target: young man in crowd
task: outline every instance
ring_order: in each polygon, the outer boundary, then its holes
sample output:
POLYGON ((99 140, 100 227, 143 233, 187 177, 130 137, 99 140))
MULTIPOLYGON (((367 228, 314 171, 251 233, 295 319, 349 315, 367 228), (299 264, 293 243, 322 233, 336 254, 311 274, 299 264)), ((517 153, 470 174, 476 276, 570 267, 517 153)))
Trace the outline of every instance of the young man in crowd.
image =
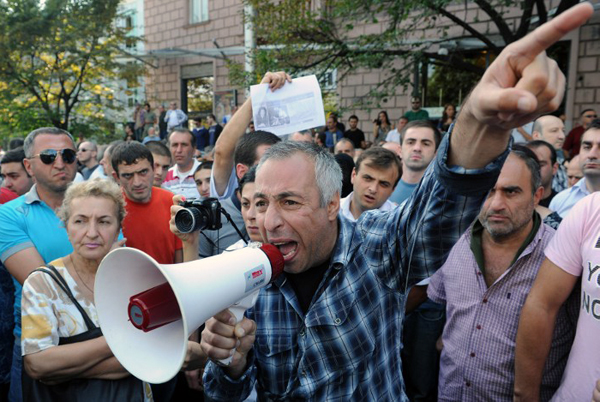
POLYGON ((165 179, 161 186, 175 194, 180 194, 188 198, 199 198, 193 175, 200 163, 193 157, 196 149, 195 142, 196 138, 188 129, 182 128, 176 128, 168 135, 168 142, 174 166, 170 168, 165 179))
POLYGON ((170 264, 182 262, 181 242, 178 237, 172 234, 169 229, 170 211, 173 194, 166 190, 153 186, 154 176, 152 154, 148 148, 138 142, 131 142, 117 145, 112 152, 111 159, 113 170, 113 178, 121 186, 126 203, 127 214, 123 222, 123 234, 126 239, 127 246, 139 249, 149 254, 158 262, 162 264, 170 264))
POLYGON ((403 174, 396 188, 390 197, 390 201, 397 203, 399 205, 407 199, 412 193, 423 176, 427 168, 435 156, 438 147, 441 141, 441 134, 430 122, 418 120, 407 124, 401 133, 401 149, 403 168, 403 174))
POLYGON ((214 114, 209 114, 207 117, 207 123, 209 127, 208 130, 208 141, 206 145, 210 146, 214 146, 216 143, 223 130, 223 126, 219 125, 214 114))
POLYGON ((580 151, 581 147, 581 139, 582 135, 587 129, 593 120, 598 119, 597 113, 592 109, 584 109, 580 115, 580 125, 572 129, 568 134, 563 145, 563 149, 565 154, 565 158, 570 159, 577 155, 580 151))
POLYGON ((194 180, 196 184, 197 189, 201 199, 205 199, 210 197, 210 179, 213 162, 204 162, 199 165, 194 173, 194 180))
POLYGON ((349 129, 344 132, 344 137, 350 140, 353 144, 355 149, 359 148, 366 149, 365 136, 363 131, 358 128, 359 118, 355 115, 351 115, 348 121, 349 129))
POLYGON ((354 191, 340 201, 340 215, 346 219, 355 222, 366 211, 377 209, 381 211, 389 211, 397 206, 388 200, 402 173, 402 166, 398 157, 392 152, 386 149, 379 147, 372 147, 363 152, 357 160, 356 165, 352 173, 351 179, 354 191))
MULTIPOLYGON (((535 208, 544 192, 541 182, 540 167, 530 149, 521 147, 512 151, 503 167, 497 182, 485 201, 477 219, 452 249, 444 265, 431 277, 427 293, 430 299, 446 306, 446 324, 442 336, 443 346, 440 362, 438 401, 476 400, 511 402, 513 397, 515 345, 519 317, 524 299, 530 291, 544 257, 544 250, 554 234, 554 230, 543 223, 535 208)), ((566 307, 560 310, 552 347, 553 352, 546 363, 541 400, 549 400, 559 386, 574 335, 574 331, 566 307)), ((576 317, 576 306, 569 311, 576 317)), ((576 302, 577 296, 571 301, 576 302)))
POLYGON ((171 167, 171 154, 169 148, 160 141, 150 141, 144 145, 149 149, 152 154, 154 162, 153 171, 154 169, 154 174, 153 185, 156 187, 161 187, 163 182, 166 178, 168 171, 171 167))
POLYGON ((337 116, 332 113, 327 119, 326 125, 327 124, 325 132, 326 137, 325 146, 331 150, 333 150, 334 146, 340 139, 344 137, 343 133, 338 127, 338 123, 337 116))
POLYGON ((278 247, 285 260, 284 274, 260 292, 255 306, 246 312, 247 317, 236 325, 230 312, 224 311, 207 320, 201 343, 202 352, 215 361, 232 356, 232 363, 225 368, 209 360, 205 373, 205 393, 209 398, 219 400, 244 400, 255 386, 259 399, 368 400, 405 400, 399 352, 407 289, 439 267, 463 230, 474 220, 488 191, 495 183, 508 152, 510 129, 558 106, 562 98, 565 81, 556 64, 546 57, 543 51, 567 32, 583 24, 594 11, 590 4, 581 4, 563 13, 524 38, 507 46, 490 66, 463 106, 453 131, 441 145, 436 160, 407 204, 390 212, 368 211, 354 224, 338 217, 341 185, 341 170, 330 153, 314 145, 289 142, 278 143, 266 152, 257 168, 254 199, 258 224, 263 240, 278 247), (541 82, 540 73, 557 78, 541 82))
POLYGON ((550 209, 557 212, 562 218, 566 217, 573 206, 582 199, 593 192, 600 191, 600 120, 593 120, 581 137, 581 148, 579 154, 581 168, 585 177, 572 187, 565 190, 556 195, 550 204, 550 209))
POLYGON ((553 179, 559 170, 557 159, 557 155, 554 147, 548 142, 541 140, 535 140, 525 144, 525 145, 535 153, 540 166, 541 176, 541 185, 544 190, 542 197, 538 204, 544 207, 548 208, 552 200, 557 193, 553 187, 553 179))
POLYGON ((34 183, 33 179, 26 170, 24 165, 25 155, 23 148, 19 146, 19 148, 6 152, 0 161, 0 176, 2 179, 2 187, 14 192, 16 196, 20 196, 26 193, 30 190, 34 183))

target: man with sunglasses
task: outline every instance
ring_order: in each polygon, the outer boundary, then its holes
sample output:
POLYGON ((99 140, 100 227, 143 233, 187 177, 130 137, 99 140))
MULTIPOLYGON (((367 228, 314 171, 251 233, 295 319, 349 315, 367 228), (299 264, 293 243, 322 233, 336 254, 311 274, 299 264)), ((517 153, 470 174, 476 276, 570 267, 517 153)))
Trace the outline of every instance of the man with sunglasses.
POLYGON ((411 110, 406 112, 403 117, 407 118, 409 122, 419 120, 429 120, 429 113, 425 110, 421 109, 421 99, 417 96, 413 96, 411 99, 411 110))
POLYGON ((73 180, 77 172, 75 143, 71 134, 58 128, 41 128, 31 132, 26 138, 24 144, 25 159, 23 163, 27 173, 35 179, 36 184, 31 187, 30 191, 0 208, 0 260, 14 278, 15 290, 15 341, 11 374, 11 387, 8 400, 15 401, 21 400, 21 382, 20 377, 22 364, 20 343, 21 331, 20 319, 21 285, 32 270, 48 262, 73 252, 66 232, 55 212, 62 203, 66 189, 73 180))
POLYGON ((574 157, 579 153, 581 144, 581 138, 583 134, 588 128, 592 121, 598 118, 597 113, 592 109, 584 109, 580 115, 580 123, 582 124, 574 128, 569 132, 566 138, 562 147, 565 155, 565 159, 570 159, 574 157))
POLYGON ((97 160, 97 148, 96 144, 90 141, 83 141, 79 146, 77 153, 77 160, 81 163, 82 167, 81 173, 83 176, 84 180, 88 180, 96 168, 98 168, 99 164, 97 160))

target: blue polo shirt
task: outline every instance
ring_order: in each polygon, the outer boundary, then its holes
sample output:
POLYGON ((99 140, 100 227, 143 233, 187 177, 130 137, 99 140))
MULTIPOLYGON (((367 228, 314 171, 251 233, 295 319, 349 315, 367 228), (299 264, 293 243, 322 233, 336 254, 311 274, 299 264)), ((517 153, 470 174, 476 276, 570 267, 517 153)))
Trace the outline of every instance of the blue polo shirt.
MULTIPOLYGON (((46 263, 70 254, 73 250, 65 229, 55 212, 45 202, 41 201, 34 185, 28 193, 0 206, 0 259, 3 263, 10 257, 20 251, 34 246, 46 263)), ((15 286, 15 336, 20 340, 21 332, 21 284, 13 279, 15 286)))

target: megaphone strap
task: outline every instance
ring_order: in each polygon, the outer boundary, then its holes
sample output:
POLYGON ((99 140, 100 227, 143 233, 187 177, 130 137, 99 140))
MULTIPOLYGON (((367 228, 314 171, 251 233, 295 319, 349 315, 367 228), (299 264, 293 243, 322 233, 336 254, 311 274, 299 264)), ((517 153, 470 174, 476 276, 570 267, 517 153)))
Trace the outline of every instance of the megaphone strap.
POLYGON ((78 301, 77 301, 65 280, 55 267, 49 264, 42 267, 38 268, 31 272, 39 271, 48 274, 65 293, 69 298, 74 305, 80 312, 88 329, 89 330, 93 330, 98 328, 93 322, 78 301))

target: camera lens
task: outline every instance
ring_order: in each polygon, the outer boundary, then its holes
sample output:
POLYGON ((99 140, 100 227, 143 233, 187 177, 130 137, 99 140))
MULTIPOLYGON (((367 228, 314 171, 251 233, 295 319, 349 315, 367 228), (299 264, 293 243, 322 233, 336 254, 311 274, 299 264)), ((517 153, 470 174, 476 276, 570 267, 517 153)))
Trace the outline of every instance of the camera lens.
POLYGON ((191 207, 189 208, 185 208, 178 211, 175 217, 175 224, 180 233, 190 233, 199 229, 201 224, 203 221, 200 211, 197 208, 191 207))

